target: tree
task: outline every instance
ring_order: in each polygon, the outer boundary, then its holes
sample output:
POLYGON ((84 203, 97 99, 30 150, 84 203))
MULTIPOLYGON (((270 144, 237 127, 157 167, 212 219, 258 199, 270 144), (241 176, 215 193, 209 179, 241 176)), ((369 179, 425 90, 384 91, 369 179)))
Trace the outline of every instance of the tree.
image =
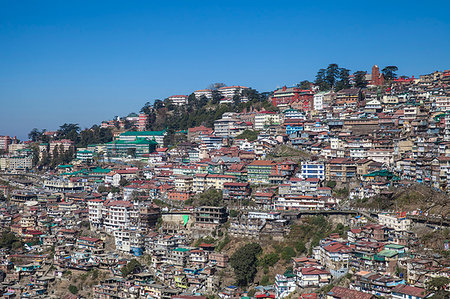
POLYGON ((127 277, 128 275, 133 274, 139 271, 142 266, 141 265, 136 259, 131 259, 126 265, 122 267, 121 272, 123 277, 127 277))
POLYGON ((301 81, 299 85, 298 85, 300 89, 305 90, 309 90, 311 87, 311 82, 307 80, 303 80, 305 81, 301 81))
POLYGON ((354 73, 354 86, 357 88, 364 88, 367 86, 367 82, 365 78, 367 73, 368 72, 362 71, 358 71, 354 73))
POLYGON ((337 64, 330 64, 327 68, 326 70, 325 79, 328 85, 332 88, 334 87, 339 75, 339 68, 337 64))
POLYGON ((336 84, 336 91, 337 91, 348 88, 350 87, 350 83, 349 76, 350 71, 348 69, 344 68, 339 68, 339 72, 338 76, 339 80, 336 84))
POLYGON ((449 284, 450 286, 450 278, 444 277, 434 277, 427 281, 426 286, 428 291, 434 293, 432 297, 430 298, 438 299, 450 298, 450 292, 446 291, 446 286, 447 288, 449 284))
POLYGON ((274 252, 266 254, 260 259, 260 260, 259 264, 263 267, 272 267, 279 261, 279 257, 278 253, 274 252))
POLYGON ((199 195, 198 196, 198 205, 213 206, 218 206, 222 204, 223 198, 223 194, 221 191, 217 190, 214 188, 209 188, 209 189, 203 192, 199 195))
POLYGON ((257 256, 263 251, 260 245, 256 243, 248 243, 234 252, 230 259, 230 264, 234 271, 237 285, 244 287, 253 282, 255 275, 257 271, 257 256))
POLYGON ((259 132, 257 131, 249 130, 245 130, 245 131, 237 136, 236 135, 236 139, 247 139, 249 141, 255 141, 257 138, 259 134, 259 132))
POLYGON ((164 102, 158 99, 157 99, 155 100, 154 101, 153 108, 158 110, 159 109, 163 108, 164 106, 164 102))
MULTIPOLYGON (((66 136, 70 133, 72 135, 70 135, 71 137, 74 133, 75 131, 76 135, 80 130, 80 128, 78 124, 68 123, 63 123, 65 124, 61 125, 57 132, 59 138, 66 138, 70 139, 70 138, 66 136)), ((73 141, 75 141, 74 139, 73 141)))
POLYGON ((28 135, 28 137, 31 141, 35 142, 39 141, 41 137, 45 131, 44 129, 42 132, 37 129, 38 128, 33 128, 28 135))
POLYGON ((296 253, 295 250, 291 247, 289 246, 285 246, 287 247, 284 247, 281 253, 281 258, 286 261, 288 261, 293 257, 297 254, 296 253))
POLYGON ((79 293, 78 292, 78 288, 74 285, 69 285, 68 289, 70 293, 75 294, 79 293))
POLYGON ((151 106, 150 102, 146 102, 142 108, 141 107, 140 113, 147 114, 147 115, 150 114, 151 110, 151 106))
POLYGON ((386 66, 383 70, 382 68, 382 72, 384 79, 389 81, 393 80, 397 78, 397 74, 394 72, 398 71, 398 67, 396 66, 386 66))
POLYGON ((324 69, 320 69, 317 74, 316 77, 315 84, 318 86, 321 91, 329 90, 330 88, 326 80, 326 70, 324 69))
POLYGON ((222 87, 226 87, 227 85, 223 83, 213 83, 209 85, 208 88, 208 89, 212 90, 216 90, 222 87))

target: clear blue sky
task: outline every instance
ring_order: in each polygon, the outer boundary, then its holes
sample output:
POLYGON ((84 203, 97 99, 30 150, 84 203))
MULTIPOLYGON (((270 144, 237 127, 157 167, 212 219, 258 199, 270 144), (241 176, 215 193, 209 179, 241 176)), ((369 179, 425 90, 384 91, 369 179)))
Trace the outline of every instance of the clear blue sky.
POLYGON ((373 64, 398 66, 400 75, 417 75, 450 68, 450 1, 194 1, 34 1, 0 0, 0 135, 16 135, 23 140, 32 128, 55 130, 64 122, 78 123, 84 128, 117 115, 122 116, 133 111, 137 112, 145 102, 175 94, 188 94, 213 82, 246 85, 261 91, 269 91, 283 85, 291 85, 305 79, 313 80, 318 69, 334 62, 353 70, 369 70, 373 64))

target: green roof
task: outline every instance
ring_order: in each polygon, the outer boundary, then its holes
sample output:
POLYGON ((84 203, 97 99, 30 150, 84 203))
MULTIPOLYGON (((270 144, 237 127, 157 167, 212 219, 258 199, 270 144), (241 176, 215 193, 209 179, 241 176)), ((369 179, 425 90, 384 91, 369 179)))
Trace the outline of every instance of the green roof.
POLYGON ((137 138, 137 139, 132 141, 124 140, 118 140, 112 141, 106 144, 115 144, 113 145, 120 144, 131 144, 129 145, 136 144, 146 144, 150 145, 152 144, 157 145, 157 142, 153 140, 148 140, 144 138, 137 138))
POLYGON ((190 251, 190 249, 184 248, 176 248, 174 249, 173 250, 173 251, 184 252, 190 251))
POLYGON ((401 249, 405 248, 405 246, 396 244, 388 244, 384 246, 387 248, 401 249))
POLYGON ((396 251, 392 250, 384 249, 386 250, 383 250, 377 254, 378 256, 389 257, 393 257, 398 254, 396 251))
POLYGON ((70 168, 74 166, 69 164, 67 165, 59 165, 56 167, 61 168, 70 168))
POLYGON ((95 168, 90 171, 93 173, 108 173, 112 170, 110 169, 103 169, 99 167, 95 168))
POLYGON ((375 171, 368 174, 363 175, 363 177, 374 177, 378 176, 383 177, 392 177, 393 175, 393 173, 387 170, 382 170, 378 171, 375 171))
POLYGON ((119 135, 124 136, 137 136, 135 137, 144 136, 164 136, 165 132, 165 130, 161 131, 128 131, 121 134, 119 135))
POLYGON ((85 153, 83 154, 94 153, 92 151, 86 150, 80 150, 76 152, 79 153, 85 153))

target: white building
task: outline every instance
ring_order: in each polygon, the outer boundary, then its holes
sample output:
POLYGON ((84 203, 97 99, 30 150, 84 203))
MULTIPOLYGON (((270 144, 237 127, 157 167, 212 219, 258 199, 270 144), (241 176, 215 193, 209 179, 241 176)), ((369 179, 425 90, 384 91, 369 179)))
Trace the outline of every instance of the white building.
POLYGON ((203 96, 204 96, 208 99, 211 99, 212 97, 212 90, 208 89, 204 89, 200 90, 194 91, 194 94, 197 99, 199 99, 203 96))
MULTIPOLYGON (((250 89, 248 87, 240 86, 225 86, 227 87, 222 87, 218 89, 218 92, 224 97, 229 99, 233 99, 234 95, 237 95, 242 96, 243 89, 244 90, 250 89)), ((243 101, 244 102, 248 100, 248 99, 245 98, 243 101)))
POLYGON ((263 130, 266 126, 273 125, 279 125, 281 120, 280 115, 275 112, 264 111, 255 114, 255 130, 263 130))
POLYGON ((324 108, 324 97, 327 92, 319 92, 315 94, 314 93, 313 104, 313 109, 319 111, 323 110, 324 108))
POLYGON ((317 178, 320 180, 324 180, 325 178, 325 167, 323 163, 314 161, 303 161, 301 164, 300 174, 300 178, 304 179, 311 178, 317 178))
POLYGON ((388 227, 395 230, 395 231, 402 232, 409 231, 411 227, 411 220, 405 217, 398 217, 391 215, 383 213, 384 214, 378 214, 378 219, 380 224, 388 227))
POLYGON ((173 95, 175 96, 171 96, 168 98, 170 102, 174 105, 178 106, 182 106, 188 104, 188 96, 184 95, 173 95))

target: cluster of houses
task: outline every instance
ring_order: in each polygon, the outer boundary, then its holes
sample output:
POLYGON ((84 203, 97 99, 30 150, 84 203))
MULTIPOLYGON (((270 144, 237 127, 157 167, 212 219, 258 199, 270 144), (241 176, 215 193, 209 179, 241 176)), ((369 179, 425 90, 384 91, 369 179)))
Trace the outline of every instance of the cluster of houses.
MULTIPOLYGON (((234 285, 223 286, 223 274, 230 273, 229 256, 222 251, 223 239, 234 238, 259 241, 270 240, 283 241, 290 231, 291 224, 308 212, 340 211, 340 202, 333 191, 346 189, 350 199, 368 198, 387 191, 390 187, 413 182, 425 184, 445 192, 450 178, 450 70, 413 78, 400 77, 386 86, 376 77, 368 77, 368 87, 322 92, 313 84, 307 91, 298 87, 283 87, 271 93, 269 100, 276 109, 259 111, 226 112, 211 127, 197 126, 174 133, 183 137, 176 146, 165 147, 167 131, 147 131, 148 114, 131 114, 125 118, 101 123, 101 127, 114 127, 114 140, 77 149, 70 139, 59 140, 48 131, 49 143, 36 144, 33 153, 28 144, 0 135, 1 198, 7 198, 0 206, 0 225, 5 239, 0 270, 0 290, 5 298, 46 297, 55 293, 54 286, 60 280, 67 279, 68 271, 90 272, 96 270, 107 273, 92 289, 93 298, 192 298, 214 293, 223 298, 238 298, 249 294, 234 285), (73 161, 40 174, 31 173, 35 160, 67 151, 75 153, 73 161), (122 272, 133 259, 140 260, 140 266, 127 275, 122 272), (205 204, 194 204, 206 196, 214 196, 205 204)), ((376 224, 359 215, 346 220, 351 229, 344 235, 331 235, 321 240, 309 255, 292 258, 292 270, 275 275, 273 285, 256 286, 256 298, 284 298, 296 291, 304 298, 317 298, 319 289, 349 276, 350 283, 347 288, 336 286, 326 293, 326 298, 374 298, 378 296, 393 298, 424 298, 431 294, 425 290, 427 280, 437 276, 450 277, 449 264, 439 258, 421 255, 414 250, 418 240, 411 231, 412 221, 404 214, 379 213, 376 224)), ((232 86, 169 97, 162 105, 185 106, 191 98, 208 100, 219 97, 220 105, 247 101, 248 87, 232 86)))

